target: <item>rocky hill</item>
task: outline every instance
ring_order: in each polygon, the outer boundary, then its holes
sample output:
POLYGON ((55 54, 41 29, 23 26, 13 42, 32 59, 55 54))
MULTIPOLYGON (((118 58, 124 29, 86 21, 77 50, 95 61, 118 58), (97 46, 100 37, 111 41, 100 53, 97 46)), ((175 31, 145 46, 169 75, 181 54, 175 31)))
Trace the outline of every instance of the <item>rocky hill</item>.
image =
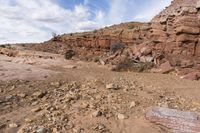
POLYGON ((195 79, 199 79, 200 75, 197 70, 199 70, 200 62, 199 58, 200 54, 200 43, 199 38, 200 28, 199 30, 200 24, 199 18, 200 10, 200 2, 197 0, 174 0, 171 5, 164 10, 159 14, 153 18, 151 22, 147 23, 132 22, 128 23, 124 23, 89 32, 65 34, 60 36, 56 36, 49 41, 43 43, 39 45, 30 45, 26 47, 36 50, 56 53, 63 54, 69 53, 70 51, 80 59, 93 60, 102 59, 103 63, 113 62, 111 64, 117 64, 126 57, 137 62, 141 62, 144 63, 149 62, 154 64, 154 69, 151 71, 156 72, 167 73, 175 70, 180 75, 187 75, 183 78, 195 79))
POLYGON ((130 22, 112 26, 90 32, 56 35, 49 41, 40 44, 0 45, 0 133, 123 133, 200 133, 200 99, 199 95, 200 91, 200 82, 191 80, 198 80, 200 76, 199 66, 200 62, 199 22, 200 3, 196 0, 174 0, 171 5, 164 10, 158 15, 153 18, 151 22, 147 23, 130 22), (163 74, 143 73, 139 73, 137 72, 159 72, 163 74), (133 73, 128 71, 139 71, 133 73))

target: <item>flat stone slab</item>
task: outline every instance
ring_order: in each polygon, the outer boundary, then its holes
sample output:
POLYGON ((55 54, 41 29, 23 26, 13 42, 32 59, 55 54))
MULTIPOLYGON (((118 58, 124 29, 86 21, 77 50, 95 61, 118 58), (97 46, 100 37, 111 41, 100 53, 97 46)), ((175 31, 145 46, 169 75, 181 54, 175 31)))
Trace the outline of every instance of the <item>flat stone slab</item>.
POLYGON ((193 112, 181 111, 173 109, 166 108, 160 107, 153 107, 149 109, 146 114, 146 119, 156 124, 164 126, 168 128, 174 133, 200 133, 200 123, 199 116, 195 113, 193 112))

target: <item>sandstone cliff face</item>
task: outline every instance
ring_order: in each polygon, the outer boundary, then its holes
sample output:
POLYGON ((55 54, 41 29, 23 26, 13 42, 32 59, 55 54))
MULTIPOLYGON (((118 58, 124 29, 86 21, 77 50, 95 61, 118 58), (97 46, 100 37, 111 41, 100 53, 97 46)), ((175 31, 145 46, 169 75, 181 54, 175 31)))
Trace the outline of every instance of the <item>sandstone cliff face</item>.
POLYGON ((149 38, 152 42, 156 51, 163 51, 165 55, 165 59, 166 58, 170 61, 173 66, 189 67, 194 66, 198 67, 200 64, 199 60, 200 54, 200 42, 199 38, 200 28, 200 23, 199 19, 200 11, 200 2, 197 0, 174 0, 170 6, 165 9, 165 10, 155 17, 153 18, 151 26, 152 27, 151 32, 149 38))
POLYGON ((108 27, 90 32, 78 33, 65 34, 52 39, 51 40, 38 45, 27 45, 27 48, 28 47, 35 50, 41 50, 43 51, 56 53, 63 54, 67 51, 71 49, 75 51, 78 54, 75 54, 81 58, 87 57, 89 58, 93 56, 100 56, 110 51, 110 46, 114 44, 122 44, 128 48, 133 46, 134 45, 138 45, 144 42, 145 39, 149 33, 150 25, 150 23, 128 22, 130 23, 123 23, 118 25, 114 25, 110 27, 108 27))
POLYGON ((115 58, 119 59, 125 55, 137 62, 153 62, 160 72, 164 73, 168 72, 175 67, 178 74, 183 75, 191 73, 194 73, 193 78, 195 78, 200 76, 200 74, 196 74, 195 72, 200 69, 200 38, 199 40, 200 32, 200 0, 174 0, 171 5, 164 10, 158 15, 154 17, 150 23, 140 23, 136 22, 124 23, 117 25, 112 26, 90 32, 67 34, 60 36, 56 37, 49 41, 39 45, 35 45, 27 46, 33 49, 62 54, 71 49, 75 51, 76 55, 80 58, 92 58, 96 56, 106 57, 107 55, 106 61, 111 60, 115 58), (110 52, 111 46, 117 44, 123 44, 124 46, 123 52, 118 53, 113 55, 107 54, 110 52), (167 71, 163 71, 163 69, 167 71))

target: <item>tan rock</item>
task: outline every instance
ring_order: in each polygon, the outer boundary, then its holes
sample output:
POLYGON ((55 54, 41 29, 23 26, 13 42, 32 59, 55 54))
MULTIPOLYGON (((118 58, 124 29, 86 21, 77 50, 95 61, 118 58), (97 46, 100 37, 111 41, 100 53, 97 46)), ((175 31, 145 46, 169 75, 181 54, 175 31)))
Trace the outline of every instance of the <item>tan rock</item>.
POLYGON ((111 83, 112 84, 107 84, 106 87, 106 89, 111 89, 115 90, 119 89, 119 86, 115 84, 111 83))
POLYGON ((22 98, 25 98, 26 96, 26 94, 24 93, 20 93, 16 95, 20 97, 22 98))
POLYGON ((180 78, 184 79, 193 80, 198 80, 200 77, 200 72, 193 72, 191 73, 190 73, 180 77, 180 78))
POLYGON ((150 71, 152 72, 159 73, 166 74, 174 70, 174 69, 168 61, 164 63, 159 66, 159 68, 155 69, 157 68, 154 68, 150 71))
POLYGON ((31 109, 31 112, 38 112, 42 110, 42 108, 40 107, 35 108, 31 109))
POLYGON ((132 108, 136 106, 136 105, 135 101, 134 101, 130 103, 130 108, 132 108))
POLYGON ((17 128, 19 125, 15 123, 10 123, 9 126, 11 128, 17 128))
POLYGON ((128 118, 126 115, 119 113, 117 116, 119 120, 123 120, 128 118))
POLYGON ((200 9, 200 1, 197 1, 196 8, 199 9, 200 9))
POLYGON ((196 35, 200 33, 200 29, 195 27, 193 28, 194 27, 183 26, 179 26, 181 27, 177 27, 176 30, 176 34, 184 34, 184 33, 188 34, 192 34, 196 35))

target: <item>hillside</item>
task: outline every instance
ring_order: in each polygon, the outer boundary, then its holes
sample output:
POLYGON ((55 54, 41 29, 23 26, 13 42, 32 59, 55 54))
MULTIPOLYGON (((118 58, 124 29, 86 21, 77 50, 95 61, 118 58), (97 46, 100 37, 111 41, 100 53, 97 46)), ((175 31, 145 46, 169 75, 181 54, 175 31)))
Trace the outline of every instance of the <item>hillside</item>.
POLYGON ((118 64, 122 60, 124 60, 124 56, 130 59, 135 59, 139 62, 149 62, 154 64, 154 68, 153 72, 167 73, 173 69, 176 69, 176 73, 186 78, 193 79, 197 79, 200 77, 199 70, 199 58, 200 54, 199 41, 199 20, 198 16, 200 11, 199 10, 199 4, 197 0, 193 0, 188 2, 188 0, 174 0, 171 5, 164 10, 158 15, 154 17, 150 23, 141 23, 135 22, 125 23, 108 27, 102 29, 89 32, 66 34, 59 36, 55 37, 49 41, 43 43, 39 45, 29 45, 28 47, 35 50, 64 54, 68 51, 73 50, 76 55, 79 59, 90 60, 88 61, 94 60, 98 58, 102 59, 105 63, 118 64), (117 53, 112 53, 113 47, 121 46, 118 45, 123 45, 123 50, 120 48, 115 51, 122 50, 122 52, 117 53))
POLYGON ((28 44, 0 46, 0 133, 86 133, 200 133, 200 99, 199 94, 200 80, 200 42, 199 38, 200 32, 200 2, 197 0, 173 0, 172 4, 152 19, 150 23, 133 22, 123 23, 88 32, 55 35, 51 40, 38 44, 28 44))

